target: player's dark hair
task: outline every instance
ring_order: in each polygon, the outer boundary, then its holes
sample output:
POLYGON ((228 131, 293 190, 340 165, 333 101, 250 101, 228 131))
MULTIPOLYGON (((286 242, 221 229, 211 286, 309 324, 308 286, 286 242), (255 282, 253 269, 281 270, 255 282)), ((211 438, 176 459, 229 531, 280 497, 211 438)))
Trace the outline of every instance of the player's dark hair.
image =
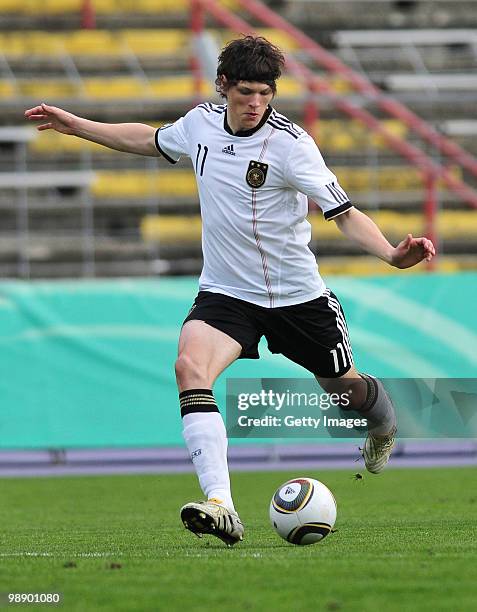
POLYGON ((229 87, 235 85, 240 81, 257 82, 267 84, 276 94, 276 80, 280 77, 285 61, 283 54, 278 48, 263 37, 245 36, 239 39, 232 40, 222 50, 218 59, 217 78, 215 82, 217 91, 222 97, 226 97, 226 93, 229 87), (224 75, 228 81, 223 82, 224 75))

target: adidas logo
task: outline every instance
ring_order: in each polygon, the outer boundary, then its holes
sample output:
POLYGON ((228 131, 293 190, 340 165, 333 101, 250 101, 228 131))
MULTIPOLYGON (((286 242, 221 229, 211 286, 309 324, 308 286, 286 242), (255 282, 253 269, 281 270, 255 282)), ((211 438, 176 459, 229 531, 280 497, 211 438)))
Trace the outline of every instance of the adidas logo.
POLYGON ((289 487, 286 488, 288 489, 286 489, 284 494, 287 495, 289 495, 295 492, 293 488, 289 487))
POLYGON ((222 151, 224 153, 235 156, 236 154, 234 150, 234 145, 232 144, 223 148, 222 151))

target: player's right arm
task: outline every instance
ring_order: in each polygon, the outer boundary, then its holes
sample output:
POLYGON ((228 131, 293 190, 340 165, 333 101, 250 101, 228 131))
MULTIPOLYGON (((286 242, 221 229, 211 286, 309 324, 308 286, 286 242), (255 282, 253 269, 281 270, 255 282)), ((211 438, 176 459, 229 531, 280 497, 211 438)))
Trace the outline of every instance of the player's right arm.
POLYGON ((147 156, 161 156, 156 146, 155 141, 156 128, 142 123, 128 123, 112 124, 93 121, 77 116, 62 109, 43 103, 25 111, 25 118, 40 123, 36 128, 40 131, 51 129, 64 134, 76 136, 102 145, 115 150, 147 156))

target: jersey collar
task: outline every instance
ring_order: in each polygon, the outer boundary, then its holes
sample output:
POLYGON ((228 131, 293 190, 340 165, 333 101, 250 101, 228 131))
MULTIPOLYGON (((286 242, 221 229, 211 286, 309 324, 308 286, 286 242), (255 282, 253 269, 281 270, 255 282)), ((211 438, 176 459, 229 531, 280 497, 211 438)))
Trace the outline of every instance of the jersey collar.
POLYGON ((241 137, 247 137, 252 135, 258 131, 265 124, 269 117, 272 111, 273 110, 271 106, 268 106, 264 113, 264 114, 259 124, 253 128, 246 130, 241 130, 235 133, 231 129, 228 123, 227 118, 227 111, 225 112, 224 117, 224 127, 225 131, 234 136, 241 137))

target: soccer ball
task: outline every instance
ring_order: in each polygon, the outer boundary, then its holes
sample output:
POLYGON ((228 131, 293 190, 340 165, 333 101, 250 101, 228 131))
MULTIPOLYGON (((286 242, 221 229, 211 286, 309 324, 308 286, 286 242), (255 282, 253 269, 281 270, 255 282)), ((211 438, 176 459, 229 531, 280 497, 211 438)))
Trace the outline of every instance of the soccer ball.
POLYGON ((337 508, 335 498, 329 489, 320 481, 306 477, 301 477, 289 481, 280 486, 273 496, 270 505, 270 518, 272 525, 280 536, 292 544, 301 545, 313 544, 322 540, 330 533, 336 520, 337 508))

